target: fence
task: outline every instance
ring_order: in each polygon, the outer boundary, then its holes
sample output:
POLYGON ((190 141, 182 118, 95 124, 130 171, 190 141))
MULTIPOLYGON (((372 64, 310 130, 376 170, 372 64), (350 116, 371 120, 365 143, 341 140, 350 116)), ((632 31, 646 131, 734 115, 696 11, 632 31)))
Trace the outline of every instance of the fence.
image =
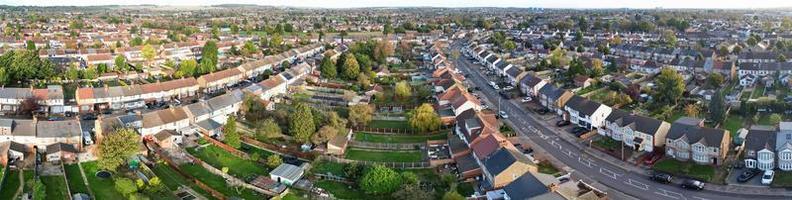
POLYGON ((440 130, 435 131, 431 132, 421 132, 410 129, 394 128, 374 128, 362 126, 359 126, 355 128, 353 128, 353 131, 358 132, 378 133, 381 134, 413 134, 432 135, 451 130, 451 126, 449 126, 443 125, 440 130))
POLYGON ((329 161, 339 163, 355 163, 367 165, 382 165, 390 168, 405 169, 422 169, 431 168, 431 164, 428 162, 380 162, 370 161, 352 160, 341 158, 321 155, 318 159, 323 159, 329 161))
POLYGON ((314 176, 319 178, 321 179, 328 180, 345 183, 350 184, 354 183, 353 181, 349 181, 347 178, 340 176, 329 174, 314 174, 314 176))
POLYGON ((246 159, 249 159, 249 155, 246 153, 239 150, 208 136, 209 135, 201 134, 202 135, 204 139, 217 146, 236 156, 246 159))
POLYGON ((426 143, 379 143, 365 142, 350 140, 348 144, 351 147, 370 149, 391 150, 411 150, 426 149, 426 143))
POLYGON ((149 146, 153 147, 155 149, 154 151, 160 159, 164 160, 167 165, 173 169, 182 176, 188 179, 193 181, 197 186, 203 190, 208 192, 214 197, 218 199, 226 199, 225 195, 219 192, 208 186, 188 173, 182 171, 180 167, 176 165, 174 161, 168 156, 164 155, 161 148, 156 143, 152 142, 148 142, 149 146))
POLYGON ((278 152, 283 154, 296 156, 299 158, 306 160, 313 160, 315 157, 315 155, 310 153, 299 151, 299 149, 282 148, 278 146, 272 144, 266 143, 261 142, 252 138, 246 136, 242 136, 241 138, 243 142, 256 147, 267 150, 272 151, 278 152))

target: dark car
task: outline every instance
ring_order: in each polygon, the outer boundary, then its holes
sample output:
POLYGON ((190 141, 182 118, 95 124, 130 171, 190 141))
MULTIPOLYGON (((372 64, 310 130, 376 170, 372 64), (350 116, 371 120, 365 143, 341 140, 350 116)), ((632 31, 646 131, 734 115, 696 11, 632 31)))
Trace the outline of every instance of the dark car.
POLYGON ((556 122, 556 126, 561 127, 565 126, 570 124, 570 121, 564 120, 560 120, 556 122))
POLYGON ((582 127, 576 127, 572 129, 571 133, 579 137, 581 135, 589 131, 586 128, 582 127))
POLYGON ((48 121, 62 121, 66 119, 63 117, 50 117, 49 116, 48 121))
POLYGON ((548 113, 549 111, 549 109, 545 108, 536 108, 535 111, 537 113, 543 115, 548 113))
POLYGON ((695 190, 702 190, 704 187, 704 183, 701 181, 693 179, 685 179, 680 186, 683 188, 695 190))
POLYGON ((85 114, 81 116, 81 119, 84 120, 95 120, 97 119, 96 115, 95 115, 91 113, 87 113, 89 114, 85 114))
POLYGON ((750 169, 746 170, 737 177, 737 181, 743 183, 748 181, 754 177, 762 173, 762 171, 757 169, 750 169))
POLYGON ((664 173, 655 173, 649 178, 652 180, 661 183, 670 183, 672 180, 672 176, 668 174, 664 173))

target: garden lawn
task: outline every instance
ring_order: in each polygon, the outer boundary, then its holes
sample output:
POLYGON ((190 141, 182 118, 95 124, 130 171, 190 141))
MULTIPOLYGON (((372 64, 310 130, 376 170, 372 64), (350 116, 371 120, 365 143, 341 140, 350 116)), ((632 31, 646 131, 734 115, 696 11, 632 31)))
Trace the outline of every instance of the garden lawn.
POLYGON ((166 187, 172 191, 176 191, 180 186, 187 186, 196 191, 205 197, 210 198, 214 198, 211 194, 197 186, 193 182, 182 176, 176 171, 166 164, 164 163, 158 163, 152 170, 160 179, 166 187))
POLYGON ((47 199, 69 199, 70 196, 67 190, 67 184, 63 176, 40 176, 40 179, 45 186, 45 190, 47 199))
POLYGON ((457 192, 463 196, 467 197, 473 195, 475 191, 474 188, 474 186, 469 182, 462 182, 458 184, 456 188, 457 192))
POLYGON ((214 174, 199 165, 185 164, 180 166, 180 167, 184 172, 189 174, 215 190, 229 197, 241 197, 245 199, 266 199, 263 194, 259 194, 254 191, 247 189, 240 189, 238 194, 236 189, 227 185, 225 179, 222 177, 214 174))
POLYGON ((372 120, 369 125, 370 128, 382 128, 401 129, 405 129, 412 130, 412 129, 408 122, 406 121, 386 120, 372 120))
POLYGON ((715 170, 713 167, 705 165, 698 165, 688 162, 682 162, 672 159, 665 159, 656 163, 653 167, 654 170, 670 173, 677 176, 685 177, 689 177, 693 178, 707 182, 711 181, 715 174, 715 170))
POLYGON ((382 162, 421 162, 423 159, 420 151, 370 151, 352 148, 351 148, 346 151, 345 158, 353 160, 369 161, 382 162))
POLYGON ((593 145, 606 149, 611 150, 616 150, 619 146, 620 144, 621 143, 608 137, 604 137, 593 142, 593 145))
POLYGON ((18 189, 21 184, 19 176, 20 176, 20 174, 19 170, 9 170, 5 172, 8 173, 5 178, 6 178, 4 183, 2 186, 2 191, 0 191, 0 199, 14 199, 16 193, 18 189))
POLYGON ((560 171, 553 166, 552 165, 551 163, 547 162, 540 162, 538 165, 538 171, 541 173, 543 173, 555 176, 560 176, 560 171))
POLYGON ((355 140, 357 141, 379 143, 423 143, 429 140, 446 140, 448 136, 447 132, 444 132, 432 135, 396 135, 376 134, 361 132, 355 134, 355 140))
POLYGON ((325 180, 320 181, 316 183, 316 187, 317 186, 324 189, 333 195, 334 199, 373 199, 371 195, 367 195, 362 191, 358 190, 349 188, 351 185, 347 184, 325 180))
POLYGON ((24 170, 23 173, 23 191, 26 192, 33 192, 32 184, 27 184, 35 181, 35 172, 32 170, 24 170))
POLYGON ((752 93, 752 98, 756 99, 757 98, 762 97, 764 94, 765 87, 761 84, 757 84, 757 85, 754 89, 752 93))
POLYGON ((97 199, 125 199, 121 193, 117 192, 114 186, 113 178, 103 179, 94 175, 99 171, 99 167, 97 161, 92 161, 88 162, 81 163, 85 174, 89 184, 89 187, 97 199))
POLYGON ((344 168, 344 164, 340 163, 332 162, 324 160, 321 160, 314 162, 312 168, 311 166, 311 170, 315 173, 325 174, 330 173, 337 176, 344 176, 345 174, 344 168))
POLYGON ((269 151, 250 145, 246 143, 242 143, 241 146, 240 150, 251 155, 255 153, 258 153, 261 159, 263 159, 270 155, 274 154, 273 153, 269 151))
POLYGON ((228 173, 238 178, 242 178, 259 175, 268 176, 268 171, 265 166, 261 165, 254 161, 241 158, 234 155, 221 148, 214 145, 210 145, 203 148, 194 148, 188 149, 189 153, 199 158, 203 161, 219 169, 226 167, 229 169, 228 173))
POLYGON ((771 185, 771 186, 776 187, 786 187, 784 188, 792 187, 792 172, 777 171, 774 173, 776 173, 773 181, 771 185))
POLYGON ((739 115, 734 114, 730 114, 726 119, 723 124, 722 127, 723 128, 730 131, 730 135, 731 135, 733 139, 736 135, 738 130, 741 128, 744 121, 743 117, 739 115))
POLYGON ((71 165, 66 165, 64 166, 65 170, 65 173, 68 180, 68 184, 71 192, 74 193, 83 193, 88 194, 89 190, 85 183, 79 167, 77 164, 69 164, 71 165))

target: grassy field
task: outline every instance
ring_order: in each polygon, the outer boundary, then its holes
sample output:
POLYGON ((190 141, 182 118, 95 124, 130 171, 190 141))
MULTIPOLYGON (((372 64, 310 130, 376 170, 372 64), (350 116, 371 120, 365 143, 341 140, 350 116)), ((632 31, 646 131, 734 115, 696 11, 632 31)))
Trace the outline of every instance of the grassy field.
POLYGON ((67 190, 67 184, 63 176, 40 176, 40 179, 45 186, 47 199, 69 199, 70 196, 67 190))
POLYGON ((355 140, 364 142, 385 143, 422 143, 428 140, 446 140, 448 136, 447 132, 440 133, 432 135, 392 135, 376 134, 360 132, 355 134, 355 140))
POLYGON ((538 163, 538 170, 540 173, 551 174, 549 175, 559 176, 561 175, 559 170, 555 168, 552 164, 546 161, 544 162, 542 162, 538 163))
POLYGON ((255 153, 258 153, 261 159, 268 157, 267 156, 274 154, 272 152, 253 146, 249 145, 245 143, 242 143, 241 146, 243 148, 239 148, 242 149, 240 150, 251 155, 255 153))
POLYGON ((771 185, 771 186, 776 187, 784 187, 789 188, 787 187, 792 187, 792 172, 776 171, 776 173, 773 181, 771 185))
POLYGON ((70 165, 66 165, 64 166, 65 170, 65 173, 68 180, 68 184, 71 192, 74 193, 83 193, 88 194, 89 190, 85 183, 79 167, 77 164, 72 164, 70 165))
POLYGON ((179 166, 183 171, 191 175, 205 184, 221 193, 222 193, 228 197, 241 197, 245 199, 265 199, 264 194, 259 194, 251 190, 247 189, 239 189, 238 193, 236 188, 230 187, 227 185, 225 180, 223 177, 213 174, 201 166, 197 165, 187 164, 179 166))
POLYGON ((370 128, 384 128, 401 129, 405 129, 412 130, 412 129, 407 121, 384 120, 372 120, 369 125, 370 128))
POLYGON ((421 153, 418 151, 369 151, 358 149, 351 148, 346 151, 345 158, 353 160, 371 161, 384 162, 419 162, 423 160, 421 153))
POLYGON ((35 172, 32 170, 26 170, 24 171, 23 172, 23 191, 26 192, 33 192, 32 184, 27 184, 35 181, 35 172))
POLYGON ((91 190, 97 199, 124 199, 123 195, 117 191, 114 187, 114 183, 111 178, 107 179, 103 179, 94 175, 100 170, 98 164, 95 160, 94 161, 81 163, 82 166, 87 179, 91 190))
POLYGON ((325 180, 318 181, 315 185, 326 190, 333 195, 334 198, 339 199, 375 199, 368 195, 362 191, 354 189, 349 188, 350 185, 342 183, 325 180))
POLYGON ((14 199, 16 193, 21 183, 19 178, 20 172, 17 170, 9 170, 8 172, 7 170, 8 176, 7 174, 5 182, 2 186, 2 191, 0 191, 0 199, 14 199))
POLYGON ((243 178, 258 175, 268 176, 268 171, 264 165, 260 165, 256 162, 238 157, 215 145, 211 145, 204 148, 197 149, 195 148, 188 149, 189 153, 199 158, 203 161, 219 169, 225 167, 229 167, 229 174, 236 176, 234 177, 243 178))
POLYGON ((682 162, 672 159, 666 159, 657 162, 653 167, 654 170, 661 171, 673 174, 677 176, 689 177, 701 180, 707 182, 711 181, 715 174, 715 170, 712 166, 700 165, 694 164, 690 162, 682 162))
POLYGON ((615 149, 619 148, 620 142, 608 137, 604 137, 591 143, 594 145, 605 149, 613 150, 617 150, 615 149))
POLYGON ((152 170, 163 182, 167 188, 173 191, 177 190, 181 186, 187 186, 204 196, 208 198, 212 198, 211 194, 202 189, 195 184, 193 182, 182 176, 176 171, 166 164, 164 163, 158 163, 152 170))
POLYGON ((729 130, 732 137, 735 137, 739 129, 742 128, 744 120, 742 116, 734 114, 730 114, 724 122, 722 126, 723 129, 729 130))
POLYGON ((340 176, 344 176, 345 172, 344 171, 344 164, 333 162, 322 160, 313 163, 313 167, 310 169, 315 173, 320 173, 322 174, 331 173, 334 175, 340 176))

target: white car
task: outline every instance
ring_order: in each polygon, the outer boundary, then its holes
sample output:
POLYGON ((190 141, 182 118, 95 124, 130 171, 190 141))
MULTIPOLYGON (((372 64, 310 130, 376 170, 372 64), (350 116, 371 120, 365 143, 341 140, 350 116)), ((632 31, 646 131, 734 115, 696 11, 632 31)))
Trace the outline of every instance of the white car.
POLYGON ((504 111, 500 111, 499 113, 500 117, 504 119, 508 119, 509 117, 504 111))
POLYGON ((521 102, 528 102, 532 101, 532 98, 530 97, 526 97, 522 99, 521 98, 521 102))
POLYGON ((503 89, 508 91, 514 89, 514 87, 512 86, 508 86, 504 87, 505 88, 503 89))
POLYGON ((772 183, 774 176, 774 171, 772 170, 766 170, 763 175, 761 181, 762 184, 766 185, 770 185, 772 183))

